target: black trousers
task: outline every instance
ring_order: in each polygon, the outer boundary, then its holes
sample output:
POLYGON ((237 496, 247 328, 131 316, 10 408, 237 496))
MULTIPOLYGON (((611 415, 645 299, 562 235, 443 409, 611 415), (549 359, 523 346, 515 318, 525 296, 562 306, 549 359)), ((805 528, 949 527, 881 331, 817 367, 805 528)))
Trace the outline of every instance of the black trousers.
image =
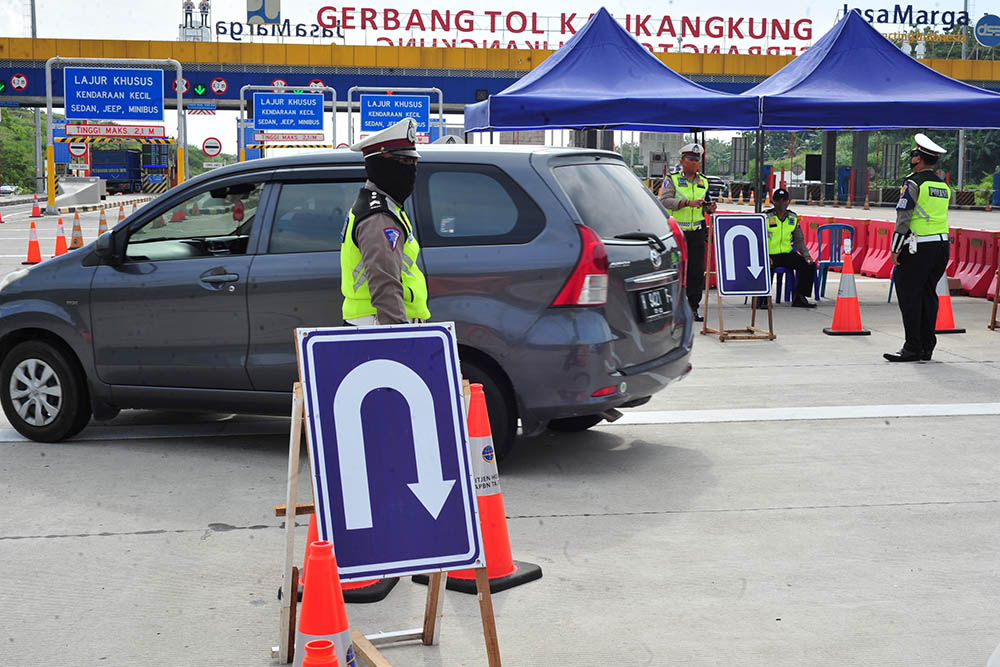
POLYGON ((816 268, 814 263, 807 262, 803 256, 796 252, 771 254, 770 259, 774 268, 782 267, 794 271, 796 282, 796 296, 808 297, 813 289, 816 272, 816 268))
POLYGON ((936 287, 946 269, 949 257, 949 245, 947 241, 936 241, 918 244, 917 254, 910 254, 906 245, 899 255, 899 266, 895 269, 894 278, 904 327, 905 339, 904 349, 913 353, 932 352, 936 344, 935 327, 938 309, 938 298, 936 292, 936 287))
POLYGON ((684 238, 687 248, 687 297, 693 312, 697 312, 703 295, 704 287, 705 258, 707 239, 706 228, 701 226, 698 230, 683 231, 684 238))

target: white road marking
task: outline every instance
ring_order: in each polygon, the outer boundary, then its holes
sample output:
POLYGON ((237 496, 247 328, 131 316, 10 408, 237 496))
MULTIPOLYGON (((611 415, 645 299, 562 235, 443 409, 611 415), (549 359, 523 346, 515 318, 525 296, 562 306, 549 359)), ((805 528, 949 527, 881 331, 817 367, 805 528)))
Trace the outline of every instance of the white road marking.
POLYGON ((954 404, 908 404, 782 407, 778 408, 748 408, 664 411, 628 411, 612 425, 639 425, 662 424, 792 421, 887 418, 962 416, 1000 415, 1000 403, 958 403, 954 404))

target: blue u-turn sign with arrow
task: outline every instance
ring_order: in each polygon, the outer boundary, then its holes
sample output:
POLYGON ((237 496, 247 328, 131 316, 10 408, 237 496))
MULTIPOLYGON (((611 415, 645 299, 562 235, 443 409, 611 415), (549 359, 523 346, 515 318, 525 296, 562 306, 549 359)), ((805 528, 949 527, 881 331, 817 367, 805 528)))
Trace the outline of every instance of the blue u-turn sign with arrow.
POLYGON ((342 579, 353 580, 481 566, 484 561, 468 447, 456 342, 452 324, 436 324, 297 330, 300 373, 303 385, 320 539, 332 540, 342 579))
POLYGON ((766 216, 759 214, 719 214, 714 216, 713 228, 719 293, 725 296, 766 296, 770 294, 770 265, 768 251, 766 216))

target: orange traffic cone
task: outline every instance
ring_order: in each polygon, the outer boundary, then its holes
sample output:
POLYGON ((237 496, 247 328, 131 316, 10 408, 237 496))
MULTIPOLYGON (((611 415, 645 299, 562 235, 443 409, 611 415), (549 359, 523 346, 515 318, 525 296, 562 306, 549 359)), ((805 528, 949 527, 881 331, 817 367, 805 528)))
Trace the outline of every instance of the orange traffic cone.
POLYGON ((938 299, 938 310, 936 319, 935 330, 935 334, 949 334, 966 333, 966 328, 956 328, 953 313, 951 299, 947 281, 947 277, 944 273, 939 280, 936 287, 936 292, 938 299))
MULTIPOLYGON (((504 505, 483 388, 481 384, 471 384, 471 393, 468 415, 468 428, 474 473, 477 481, 477 502, 491 594, 542 578, 542 570, 538 565, 512 560, 504 505)), ((477 594, 474 570, 468 569, 448 572, 447 589, 467 593, 477 594)), ((413 577, 418 583, 427 583, 428 577, 413 577)))
POLYGON ((30 265, 41 263, 41 257, 39 241, 38 240, 35 222, 31 221, 30 223, 28 249, 27 254, 27 260, 21 264, 30 265))
POLYGON ((827 335, 870 335, 870 330, 862 329, 860 310, 854 278, 853 261, 850 252, 849 242, 845 241, 845 252, 832 326, 823 330, 827 335))
POLYGON ((170 222, 174 223, 181 222, 186 220, 186 212, 184 207, 181 207, 173 212, 170 222))
POLYGON ((83 247, 84 241, 79 217, 79 213, 75 213, 74 223, 70 243, 70 249, 73 250, 83 247))
POLYGON ((0 224, 3 224, 3 220, 2 211, 0 211, 0 224))
POLYGON ((749 206, 755 206, 755 195, 754 190, 751 190, 749 194, 749 198, 748 203, 749 206))
POLYGON ((335 646, 334 642, 327 640, 315 640, 305 644, 305 649, 306 655, 302 663, 303 667, 337 667, 339 662, 335 653, 335 646))
POLYGON ((133 213, 134 214, 137 210, 137 203, 133 201, 133 205, 131 213, 133 213))
POLYGON ((102 207, 100 211, 99 225, 98 232, 98 236, 99 236, 109 231, 106 218, 105 209, 102 207))
POLYGON ((298 628, 294 651, 294 667, 302 667, 305 657, 305 645, 315 640, 331 640, 334 644, 337 658, 343 665, 354 665, 355 659, 347 615, 331 542, 318 540, 312 544, 308 560, 310 583, 303 593, 303 599, 298 614, 298 628))
POLYGON ((300 572, 299 579, 299 583, 300 587, 304 585, 309 559, 309 552, 312 544, 318 541, 318 531, 316 521, 316 515, 314 512, 310 517, 309 525, 307 531, 307 540, 306 551, 304 555, 303 565, 300 572))
POLYGON ((37 217, 43 217, 38 203, 38 197, 36 192, 34 195, 34 201, 32 211, 30 217, 36 218, 37 217))
POLYGON ((741 187, 740 186, 739 191, 737 205, 741 205, 740 206, 744 205, 743 192, 743 188, 741 187))
POLYGON ((117 223, 121 223, 125 218, 124 207, 125 206, 121 205, 120 206, 117 223))
POLYGON ((162 214, 157 220, 153 222, 152 227, 155 228, 160 228, 166 226, 166 222, 162 214))
POLYGON ((57 225, 57 234, 53 258, 67 253, 68 251, 63 222, 61 217, 59 217, 57 225))
POLYGON ((771 207, 770 193, 768 192, 766 195, 765 201, 763 207, 765 209, 767 209, 771 207))

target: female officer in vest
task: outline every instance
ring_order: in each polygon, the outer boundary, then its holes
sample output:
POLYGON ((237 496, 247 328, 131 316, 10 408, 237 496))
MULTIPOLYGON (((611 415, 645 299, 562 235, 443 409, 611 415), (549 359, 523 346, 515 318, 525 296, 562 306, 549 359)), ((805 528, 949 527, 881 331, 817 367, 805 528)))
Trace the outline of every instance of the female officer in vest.
MULTIPOLYGON (((814 308, 815 304, 809 302, 807 297, 812 289, 815 278, 815 264, 804 241, 804 236, 799 224, 798 215, 788 209, 789 195, 784 188, 774 190, 772 197, 773 207, 764 212, 768 226, 768 248, 771 269, 782 267, 793 270, 796 278, 796 294, 791 304, 793 307, 814 308)), ((767 298, 758 299, 758 308, 767 308, 767 298)))
POLYGON ((950 190, 947 184, 939 179, 932 167, 946 150, 919 132, 915 137, 915 146, 910 154, 911 173, 905 180, 897 207, 897 220, 891 243, 891 258, 896 267, 894 277, 905 334, 904 346, 897 352, 883 354, 884 358, 892 362, 929 361, 936 343, 935 328, 938 306, 936 287, 945 271, 949 257, 948 207, 950 199, 950 190))
POLYGON ((699 172, 703 150, 699 144, 693 143, 682 147, 680 160, 681 172, 669 175, 664 181, 659 196, 660 202, 670 211, 682 230, 688 251, 687 280, 687 296, 695 321, 704 321, 698 311, 704 287, 706 232, 704 225, 704 215, 714 213, 717 205, 709 199, 707 179, 699 172))
POLYGON ((368 179, 346 219, 341 241, 341 285, 343 296, 343 318, 346 324, 355 326, 397 324, 429 319, 426 281, 417 263, 420 248, 402 204, 413 192, 419 155, 415 148, 417 122, 407 117, 392 126, 352 145, 350 150, 363 152, 368 179))

